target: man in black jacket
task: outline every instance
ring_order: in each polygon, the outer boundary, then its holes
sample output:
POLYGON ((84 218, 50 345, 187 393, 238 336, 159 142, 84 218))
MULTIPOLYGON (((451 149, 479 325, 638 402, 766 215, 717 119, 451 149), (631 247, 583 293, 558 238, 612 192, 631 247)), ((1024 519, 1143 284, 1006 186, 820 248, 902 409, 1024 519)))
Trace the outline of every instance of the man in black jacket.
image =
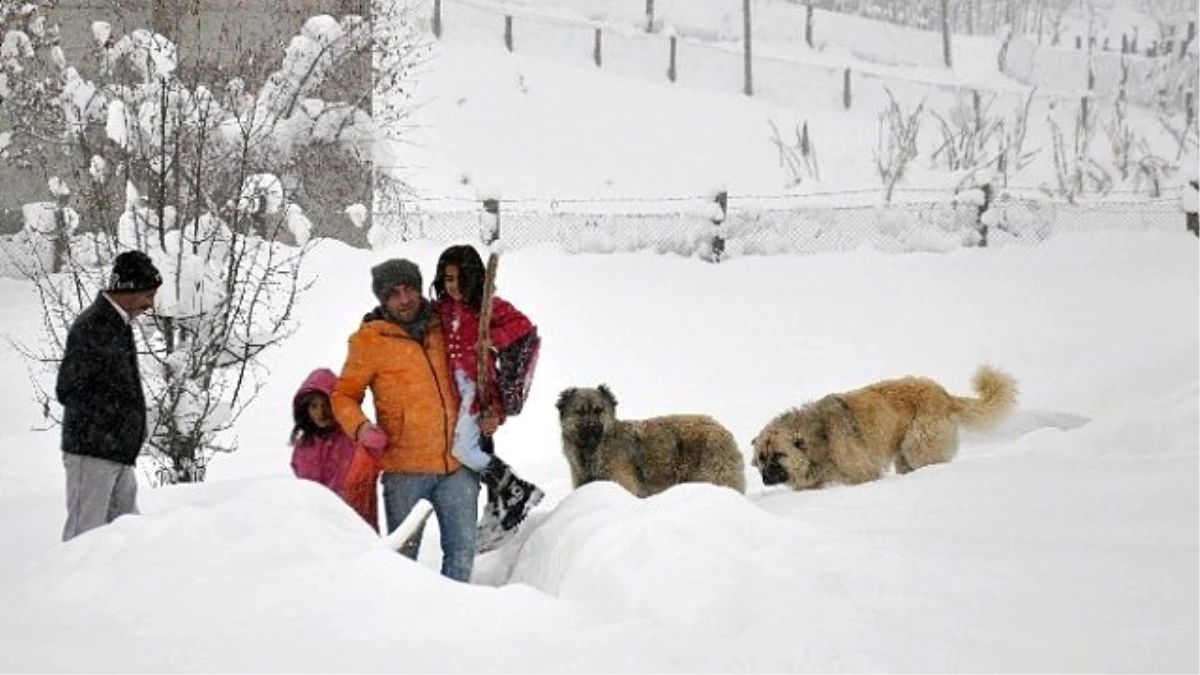
POLYGON ((56 397, 63 407, 61 447, 66 474, 67 517, 63 532, 63 541, 129 513, 136 513, 137 481, 133 467, 146 436, 146 411, 130 320, 153 307, 155 293, 163 280, 147 254, 130 250, 116 257, 106 290, 98 294, 94 302, 77 317, 70 328, 56 387, 56 397))

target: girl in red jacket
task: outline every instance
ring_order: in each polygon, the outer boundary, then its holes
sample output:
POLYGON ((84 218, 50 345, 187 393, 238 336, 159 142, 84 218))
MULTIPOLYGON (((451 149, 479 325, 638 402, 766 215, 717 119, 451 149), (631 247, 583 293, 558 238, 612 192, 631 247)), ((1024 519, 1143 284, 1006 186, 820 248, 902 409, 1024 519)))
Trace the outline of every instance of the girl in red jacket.
POLYGON ((332 415, 328 397, 338 377, 330 369, 320 368, 311 372, 302 384, 293 399, 293 418, 295 424, 290 439, 293 450, 291 465, 296 476, 323 484, 341 497, 374 529, 378 532, 378 514, 376 484, 380 472, 377 459, 342 430, 332 415))
MULTIPOLYGON (((486 551, 508 537, 544 495, 541 489, 517 476, 508 465, 495 455, 491 434, 503 420, 500 392, 495 388, 496 377, 490 377, 489 410, 480 410, 477 383, 479 368, 476 349, 485 278, 485 270, 481 258, 471 245, 448 247, 440 256, 433 284, 435 299, 433 306, 439 317, 446 337, 448 356, 461 401, 452 454, 465 465, 479 473, 488 493, 488 503, 477 537, 477 550, 486 551)), ((492 347, 500 351, 534 332, 534 326, 526 316, 505 300, 494 296, 489 331, 492 347)), ((495 373, 494 355, 488 369, 495 373)))

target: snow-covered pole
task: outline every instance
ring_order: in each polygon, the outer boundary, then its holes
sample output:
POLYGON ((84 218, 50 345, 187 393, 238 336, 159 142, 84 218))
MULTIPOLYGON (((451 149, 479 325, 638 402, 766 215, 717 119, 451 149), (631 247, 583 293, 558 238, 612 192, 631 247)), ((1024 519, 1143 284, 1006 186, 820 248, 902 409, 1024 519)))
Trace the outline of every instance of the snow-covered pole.
POLYGON ((500 236, 500 203, 498 198, 492 197, 487 197, 482 200, 482 204, 484 212, 481 219, 480 238, 483 243, 490 246, 496 242, 500 236))
POLYGON ((994 220, 994 216, 989 217, 991 207, 993 198, 993 187, 990 181, 983 183, 980 187, 983 197, 982 203, 979 207, 978 216, 980 239, 978 247, 987 247, 988 243, 989 229, 994 220))
POLYGON ((72 218, 75 214, 69 209, 71 191, 66 183, 57 177, 52 177, 49 182, 50 190, 55 199, 56 206, 54 212, 54 227, 50 237, 52 246, 51 271, 60 272, 65 268, 69 251, 70 240, 77 217, 72 218))
POLYGON ((1198 221, 1198 208, 1200 199, 1200 170, 1197 166, 1196 155, 1191 155, 1187 160, 1187 167, 1185 171, 1185 181, 1181 193, 1181 206, 1185 214, 1185 223, 1188 231, 1200 239, 1200 221, 1198 221))
POLYGON ((728 193, 727 189, 721 188, 714 192, 713 200, 715 207, 712 214, 711 220, 714 226, 714 233, 711 246, 713 262, 719 262, 724 251, 726 242, 725 237, 720 233, 721 225, 725 222, 727 215, 728 193))

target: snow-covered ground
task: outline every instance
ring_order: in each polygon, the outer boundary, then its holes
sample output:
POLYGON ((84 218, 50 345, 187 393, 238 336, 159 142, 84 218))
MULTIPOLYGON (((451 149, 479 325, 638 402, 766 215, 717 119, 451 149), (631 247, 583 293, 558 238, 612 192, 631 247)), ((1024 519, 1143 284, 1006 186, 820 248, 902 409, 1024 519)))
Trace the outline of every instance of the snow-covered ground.
MULTIPOLYGON (((374 253, 323 243, 309 260, 315 286, 299 307, 300 333, 268 358, 272 382, 238 425, 240 451, 214 459, 205 484, 141 490, 142 513, 60 545, 64 493, 57 431, 31 431, 41 417, 29 401, 24 364, 6 344, 0 361, 10 422, 0 439, 0 671, 523 671, 816 671, 1195 671, 1197 662, 1200 267, 1190 233, 1067 234, 1035 247, 898 255, 869 251, 801 257, 740 258, 719 265, 655 254, 570 255, 549 246, 506 253, 499 289, 537 320, 546 343, 530 403, 498 436, 501 453, 549 494, 516 542, 478 560, 474 586, 457 585, 439 578, 436 527, 430 529, 418 564, 378 548, 373 534, 330 494, 288 476, 289 400, 310 368, 341 365, 347 337, 371 302, 368 266, 387 256, 410 257, 429 273, 442 243, 417 242, 374 253), (882 378, 913 374, 935 377, 953 392, 967 393, 973 368, 984 361, 1008 370, 1020 382, 1020 405, 1012 419, 991 433, 967 435, 956 461, 865 485, 799 493, 764 486, 748 467, 748 495, 693 484, 639 502, 608 483, 571 491, 553 403, 563 387, 609 384, 626 419, 678 412, 710 413, 731 429, 745 453, 759 427, 786 407, 882 378)), ((35 338, 39 309, 27 284, 0 280, 3 330, 16 340, 35 338)))
MULTIPOLYGON (((235 426, 241 449, 213 459, 205 484, 141 489, 141 513, 62 544, 63 479, 57 429, 46 430, 15 345, 39 341, 40 307, 30 284, 0 277, 0 400, 11 421, 0 432, 0 672, 818 672, 851 671, 1193 672, 1200 669, 1200 258, 1181 221, 1179 230, 1062 232, 1039 245, 895 254, 864 248, 809 256, 736 257, 718 264, 656 253, 572 254, 550 244, 505 251, 498 290, 537 321, 545 344, 527 410, 499 431, 499 451, 548 495, 510 546, 478 558, 472 586, 442 580, 435 523, 417 564, 380 548, 377 538, 329 492, 289 476, 291 395, 311 368, 340 367, 349 335, 371 303, 368 267, 390 256, 411 257, 429 276, 444 241, 418 240, 368 252, 322 241, 308 259, 305 275, 315 282, 297 307, 298 333, 265 359, 270 383, 235 426), (830 393, 905 374, 929 376, 962 395, 981 362, 1010 371, 1020 386, 1019 410, 995 431, 967 435, 954 462, 859 486, 804 492, 764 487, 749 464, 749 440, 777 412, 830 393), (747 458, 747 495, 691 484, 639 502, 609 483, 572 491, 553 402, 564 387, 610 385, 625 419, 689 411, 710 414, 730 428, 747 458)), ((840 110, 840 71, 806 66, 786 87, 764 72, 755 98, 741 97, 736 53, 697 64, 723 37, 681 30, 680 83, 663 83, 664 63, 621 62, 613 35, 603 73, 590 64, 590 40, 523 52, 530 35, 517 23, 518 54, 504 53, 497 22, 485 42, 479 5, 446 2, 447 14, 477 18, 448 24, 414 93, 422 101, 412 145, 397 147, 396 162, 424 199, 474 199, 482 189, 510 198, 653 198, 704 195, 716 184, 743 196, 787 193, 767 120, 785 130, 807 119, 820 157, 822 181, 796 189, 824 192, 877 187, 872 161, 884 80, 867 78, 850 113, 840 110), (707 41, 688 61, 687 39, 707 41)), ((760 51, 790 61, 842 58, 871 64, 901 100, 948 100, 934 78, 1020 92, 994 70, 994 52, 957 51, 951 74, 926 63, 925 46, 893 39, 904 31, 878 28, 869 62, 856 47, 807 54, 764 39, 760 51)), ((953 181, 926 163, 913 170, 910 187, 942 187, 953 181)), ((1141 112, 1138 131, 1159 139, 1157 123, 1141 112)), ((712 3, 660 3, 664 15, 712 3)), ((1050 179, 1043 166, 1021 177, 1026 186, 1050 179)), ((590 21, 618 24, 608 3, 590 21)), ((575 18, 580 1, 562 1, 561 14, 575 18)), ((1043 124, 1030 147, 1050 142, 1043 124)))

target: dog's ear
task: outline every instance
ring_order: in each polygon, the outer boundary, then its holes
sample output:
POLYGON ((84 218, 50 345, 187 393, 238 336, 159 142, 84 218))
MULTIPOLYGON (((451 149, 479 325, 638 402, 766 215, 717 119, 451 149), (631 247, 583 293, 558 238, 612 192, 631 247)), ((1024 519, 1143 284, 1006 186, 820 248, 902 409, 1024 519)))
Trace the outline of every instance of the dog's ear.
POLYGON ((820 420, 816 428, 817 438, 808 438, 802 433, 794 433, 792 439, 793 447, 811 462, 822 462, 829 458, 829 444, 824 422, 820 420))
POLYGON ((606 384, 600 384, 598 388, 599 393, 607 400, 614 409, 617 405, 617 400, 609 389, 606 384))
MULTIPOLYGON (((855 423, 845 403, 838 397, 831 395, 820 400, 816 406, 819 422, 819 432, 821 436, 821 450, 826 456, 836 437, 846 439, 855 437, 855 423)), ((814 450, 810 449, 809 453, 811 458, 814 450)))
POLYGON ((565 411, 565 407, 574 396, 578 389, 573 387, 563 390, 560 394, 556 403, 556 407, 561 415, 565 411))

